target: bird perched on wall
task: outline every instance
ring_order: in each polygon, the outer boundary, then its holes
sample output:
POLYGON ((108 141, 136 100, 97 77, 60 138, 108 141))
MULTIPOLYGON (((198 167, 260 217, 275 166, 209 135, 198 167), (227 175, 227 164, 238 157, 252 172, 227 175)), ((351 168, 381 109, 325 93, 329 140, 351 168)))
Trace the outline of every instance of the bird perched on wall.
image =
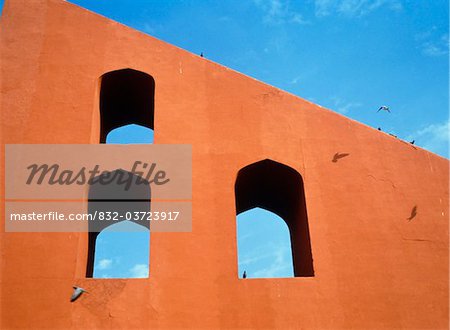
POLYGON ((378 127, 378 131, 381 131, 381 129, 382 128, 378 127))
POLYGON ((70 301, 73 302, 79 298, 84 292, 88 293, 87 291, 80 287, 74 286, 73 288, 74 290, 72 295, 70 301))
POLYGON ((200 57, 204 57, 203 52, 201 52, 200 57))
POLYGON ((413 144, 414 146, 415 140, 413 140, 409 142, 411 143, 409 144, 413 144))
POLYGON ((247 274, 245 270, 243 273, 243 276, 242 276, 244 279, 247 278, 247 274))
POLYGON ((381 106, 378 110, 377 112, 382 111, 380 110, 386 111, 390 113, 390 110, 388 106, 381 106))

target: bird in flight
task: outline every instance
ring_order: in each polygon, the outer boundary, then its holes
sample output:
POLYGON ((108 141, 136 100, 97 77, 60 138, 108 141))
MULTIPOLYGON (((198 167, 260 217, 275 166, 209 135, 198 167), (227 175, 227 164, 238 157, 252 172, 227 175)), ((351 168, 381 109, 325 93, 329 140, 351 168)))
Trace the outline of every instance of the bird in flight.
POLYGON ((336 162, 340 159, 345 157, 349 155, 349 153, 341 153, 337 152, 333 157, 332 162, 336 162))
POLYGON ((384 106, 384 105, 380 107, 377 112, 381 111, 382 110, 386 111, 390 113, 390 110, 388 106, 384 106))
POLYGON ((74 286, 73 288, 74 290, 72 295, 70 301, 73 302, 79 298, 84 292, 88 293, 87 291, 80 287, 74 286))

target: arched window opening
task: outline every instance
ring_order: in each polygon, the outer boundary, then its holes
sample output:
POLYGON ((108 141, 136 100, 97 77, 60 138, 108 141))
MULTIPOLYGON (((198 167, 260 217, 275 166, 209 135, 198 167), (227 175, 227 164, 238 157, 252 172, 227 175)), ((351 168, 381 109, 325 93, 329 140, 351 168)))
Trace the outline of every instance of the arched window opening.
POLYGON ((88 259, 86 273, 86 277, 118 277, 122 278, 141 277, 145 269, 149 269, 150 221, 142 221, 138 218, 133 217, 134 214, 147 214, 150 210, 151 191, 149 182, 130 172, 119 169, 108 173, 103 173, 94 179, 89 188, 88 203, 88 211, 93 220, 89 221, 88 259), (108 184, 102 184, 102 175, 104 183, 108 177, 127 178, 131 175, 133 183, 129 188, 115 180, 108 184), (139 269, 129 268, 123 271, 120 261, 125 259, 140 261, 134 265, 139 269), (136 226, 141 227, 147 234, 136 233, 136 226), (129 245, 133 245, 140 241, 140 246, 130 249, 129 245), (117 250, 118 242, 123 242, 121 249, 117 250), (135 241, 136 237, 140 240, 135 241), (104 270, 109 272, 101 272, 104 270))
POLYGON ((106 73, 101 77, 100 100, 100 118, 101 116, 100 142, 105 144, 107 135, 113 130, 119 127, 131 124, 136 124, 154 130, 154 106, 155 84, 153 77, 143 72, 131 69, 122 69, 106 73))
MULTIPOLYGON (((309 277, 314 276, 313 264, 304 189, 303 180, 300 174, 295 170, 283 164, 267 159, 247 166, 241 169, 238 173, 235 185, 236 209, 237 216, 242 213, 255 208, 261 208, 271 212, 277 215, 284 220, 289 230, 293 269, 293 275, 296 277, 309 277)), ((253 253, 244 251, 238 246, 239 253, 253 253)), ((239 242, 243 238, 237 237, 239 242)), ((238 276, 242 276, 241 272, 238 276)))
POLYGON ((253 208, 253 209, 243 212, 237 216, 238 257, 238 274, 241 279, 245 271, 247 278, 275 278, 294 277, 290 236, 289 229, 285 221, 274 213, 260 208, 253 208))
POLYGON ((96 240, 93 278, 144 278, 149 277, 149 253, 150 233, 148 229, 129 221, 123 221, 112 225, 106 228, 99 233, 96 240))
MULTIPOLYGON (((116 216, 114 221, 97 218, 89 223, 89 237, 86 276, 98 278, 124 278, 149 277, 150 233, 149 221, 137 222, 129 221, 127 214, 133 214, 137 211, 146 212, 150 211, 150 187, 148 183, 144 184, 137 184, 136 175, 120 169, 118 169, 108 174, 121 176, 132 175, 134 184, 129 190, 116 183, 105 185, 93 183, 89 189, 88 213, 92 215, 99 214, 116 216), (136 232, 136 228, 140 228, 143 232, 136 232)), ((100 143, 133 144, 139 143, 150 144, 154 142, 154 106, 155 84, 153 77, 143 72, 131 69, 122 69, 106 73, 101 77, 100 98, 99 102, 100 112, 100 143)))

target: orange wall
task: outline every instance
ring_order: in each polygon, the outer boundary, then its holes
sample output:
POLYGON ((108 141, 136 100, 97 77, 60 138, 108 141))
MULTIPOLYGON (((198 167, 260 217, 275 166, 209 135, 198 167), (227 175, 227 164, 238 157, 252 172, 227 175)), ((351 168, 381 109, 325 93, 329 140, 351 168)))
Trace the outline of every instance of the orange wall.
POLYGON ((55 0, 7 0, 1 18, 1 61, 2 167, 4 163, 4 143, 99 143, 98 80, 104 72, 129 67, 151 74, 156 82, 155 111, 155 143, 193 144, 193 229, 191 233, 153 233, 151 241, 151 277, 147 279, 84 279, 87 233, 1 233, 1 328, 100 328, 104 327, 153 328, 198 327, 357 328, 448 328, 448 279, 448 160, 411 145, 294 96, 63 1, 55 0), (238 280, 234 186, 237 171, 248 164, 267 158, 283 163, 297 170, 304 181, 315 274, 312 278, 238 280), (90 291, 71 305, 69 298, 75 283, 90 291), (330 161, 337 151, 351 154, 335 163, 330 161), (418 211, 417 218, 407 221, 414 204, 418 211))

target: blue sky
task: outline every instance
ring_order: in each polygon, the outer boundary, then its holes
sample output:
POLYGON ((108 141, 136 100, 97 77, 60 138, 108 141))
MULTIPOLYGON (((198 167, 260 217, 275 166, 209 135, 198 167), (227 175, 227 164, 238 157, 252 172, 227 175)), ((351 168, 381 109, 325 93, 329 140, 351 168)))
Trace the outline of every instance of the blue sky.
POLYGON ((93 278, 144 278, 149 276, 150 244, 150 234, 148 230, 142 226, 127 221, 123 221, 108 227, 99 234, 97 238, 93 278))
POLYGON ((378 127, 405 140, 415 140, 416 144, 448 158, 448 135, 449 129, 448 114, 449 96, 448 45, 449 41, 448 22, 449 5, 447 0, 305 0, 301 1, 273 0, 217 1, 117 0, 70 0, 74 3, 197 54, 203 52, 206 58, 321 105, 373 127, 378 127), (388 105, 393 113, 376 113, 380 105, 388 105))
MULTIPOLYGON (((122 221, 106 228, 97 236, 93 278, 144 278, 149 277, 150 273, 149 262, 150 264, 150 240, 151 238, 149 230, 142 226, 126 221, 122 221)), ((128 125, 123 127, 113 130, 106 136, 106 144, 152 144, 154 135, 153 130, 137 125, 128 125)))
MULTIPOLYGON (((238 257, 237 255, 239 278, 246 270, 247 278, 293 277, 293 269, 291 244, 288 226, 282 218, 264 209, 255 208, 237 215, 236 220, 238 257)), ((127 221, 123 221, 107 228, 101 232, 97 238, 93 278, 144 278, 150 276, 150 247, 151 235, 146 228, 127 221)), ((153 130, 137 125, 127 125, 109 132, 105 143, 112 144, 129 144, 144 143, 149 144, 153 143, 153 130)))
POLYGON ((73 3, 197 54, 203 52, 206 58, 321 105, 373 127, 380 127, 385 131, 409 141, 414 139, 418 145, 447 158, 449 154, 448 87, 449 5, 448 0, 262 0, 226 1, 194 0, 69 0, 73 3), (375 113, 381 105, 388 105, 393 113, 375 113))
POLYGON ((266 210, 260 208, 257 208, 244 212, 237 216, 237 232, 238 254, 238 272, 241 278, 245 270, 248 278, 263 278, 286 277, 293 277, 293 267, 290 236, 288 227, 282 218, 266 210))
MULTIPOLYGON (((311 101, 368 125, 396 135, 447 158, 449 154, 449 5, 448 0, 259 0, 200 1, 188 0, 70 0, 76 4, 196 54, 203 52, 206 58, 311 101), (388 105, 392 113, 376 112, 381 105, 388 105)), ((246 269, 249 277, 281 277, 292 276, 292 265, 284 223, 276 216, 260 209, 255 209, 238 216, 239 275, 246 269), (248 232, 256 233, 252 238, 248 232)), ((97 277, 145 277, 148 273, 148 254, 130 257, 133 251, 149 250, 148 232, 140 235, 141 247, 123 251, 125 256, 101 254, 96 260, 97 277)), ((109 143, 151 142, 152 137, 135 127, 131 131, 111 133, 109 143)), ((108 238, 102 238, 102 244, 108 245, 108 238)))
MULTIPOLYGON (((238 274, 241 278, 245 270, 248 278, 293 277, 293 267, 290 236, 288 227, 282 218, 266 210, 259 208, 255 208, 240 214, 236 218, 236 231, 238 254, 237 258, 238 264, 238 274)), ((149 276, 151 271, 150 247, 151 235, 146 228, 126 221, 124 221, 108 227, 97 236, 93 278, 144 278, 149 276)), ((153 143, 153 130, 137 125, 127 125, 111 131, 106 138, 106 144, 129 144, 144 143, 149 144, 153 143)))

